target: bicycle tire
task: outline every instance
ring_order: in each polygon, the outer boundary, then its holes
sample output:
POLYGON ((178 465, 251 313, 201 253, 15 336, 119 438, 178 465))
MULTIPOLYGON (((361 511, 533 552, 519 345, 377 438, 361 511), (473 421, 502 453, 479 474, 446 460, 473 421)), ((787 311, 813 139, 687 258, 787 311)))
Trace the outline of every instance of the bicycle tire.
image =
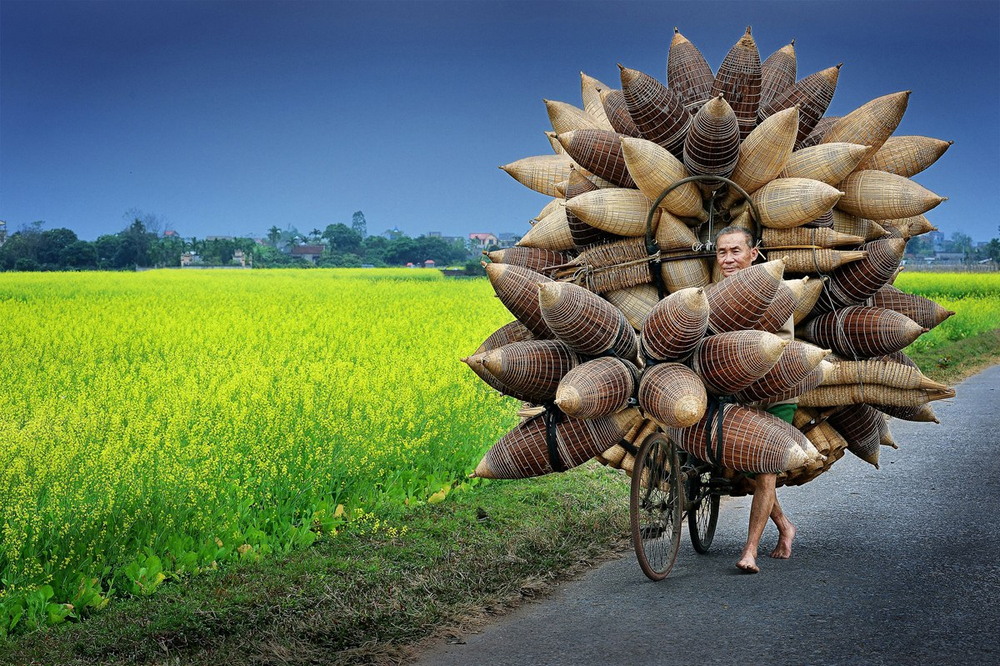
POLYGON ((632 541, 640 567, 645 575, 653 581, 663 580, 673 568, 679 548, 684 498, 677 448, 663 433, 655 433, 644 441, 637 454, 632 474, 630 494, 630 517, 632 541))
POLYGON ((709 493, 701 497, 704 486, 698 488, 697 503, 691 507, 687 516, 690 536, 693 547, 700 554, 707 554, 713 541, 719 516, 720 496, 714 493, 709 493))

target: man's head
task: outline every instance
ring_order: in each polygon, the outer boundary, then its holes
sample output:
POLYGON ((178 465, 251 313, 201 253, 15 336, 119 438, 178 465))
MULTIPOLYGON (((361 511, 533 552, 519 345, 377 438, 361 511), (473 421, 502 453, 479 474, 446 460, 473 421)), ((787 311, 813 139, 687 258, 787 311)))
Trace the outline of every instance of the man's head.
POLYGON ((716 258, 724 277, 728 277, 740 270, 749 267, 757 257, 758 251, 753 242, 752 236, 745 228, 736 226, 728 226, 721 230, 716 237, 716 258))

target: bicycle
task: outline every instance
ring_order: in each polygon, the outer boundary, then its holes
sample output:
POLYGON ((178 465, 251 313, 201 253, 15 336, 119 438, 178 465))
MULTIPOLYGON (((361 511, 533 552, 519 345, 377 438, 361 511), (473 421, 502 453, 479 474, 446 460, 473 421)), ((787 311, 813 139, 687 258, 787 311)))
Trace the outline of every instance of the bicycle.
POLYGON ((664 433, 658 432, 648 436, 636 453, 630 489, 630 519, 632 540, 640 567, 647 577, 655 581, 663 580, 672 570, 679 550, 683 519, 687 519, 692 545, 699 554, 707 553, 713 541, 718 519, 721 495, 730 493, 733 484, 721 475, 721 469, 680 450, 664 433))

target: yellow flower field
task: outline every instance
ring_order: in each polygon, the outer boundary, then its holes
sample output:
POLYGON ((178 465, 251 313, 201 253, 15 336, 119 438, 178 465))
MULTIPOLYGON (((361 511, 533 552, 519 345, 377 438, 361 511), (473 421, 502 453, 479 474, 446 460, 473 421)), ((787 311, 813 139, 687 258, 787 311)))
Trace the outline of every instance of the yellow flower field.
POLYGON ((247 557, 307 544, 349 516, 379 520, 379 506, 425 500, 474 468, 484 450, 515 422, 513 401, 489 390, 457 359, 472 352, 490 332, 511 319, 485 280, 445 281, 437 271, 290 270, 0 275, 0 401, 0 506, 4 506, 0 542, 0 636, 18 622, 57 621, 103 603, 110 590, 146 594, 173 572, 194 571, 228 558, 247 557))

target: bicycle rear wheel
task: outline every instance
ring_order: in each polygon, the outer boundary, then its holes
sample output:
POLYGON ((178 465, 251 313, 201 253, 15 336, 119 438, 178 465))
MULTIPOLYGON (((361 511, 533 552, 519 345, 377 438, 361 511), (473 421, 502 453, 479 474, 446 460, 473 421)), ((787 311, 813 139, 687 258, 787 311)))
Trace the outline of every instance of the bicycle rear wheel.
POLYGON ((718 494, 708 492, 701 478, 697 477, 693 483, 696 489, 692 494, 696 502, 690 509, 687 516, 690 536, 693 547, 700 555, 708 552, 714 538, 719 514, 720 498, 718 494))
POLYGON ((663 433, 655 433, 646 439, 637 454, 632 474, 630 498, 630 516, 632 539, 640 567, 645 575, 652 580, 659 581, 666 577, 674 565, 679 547, 684 498, 677 450, 674 444, 663 433))

